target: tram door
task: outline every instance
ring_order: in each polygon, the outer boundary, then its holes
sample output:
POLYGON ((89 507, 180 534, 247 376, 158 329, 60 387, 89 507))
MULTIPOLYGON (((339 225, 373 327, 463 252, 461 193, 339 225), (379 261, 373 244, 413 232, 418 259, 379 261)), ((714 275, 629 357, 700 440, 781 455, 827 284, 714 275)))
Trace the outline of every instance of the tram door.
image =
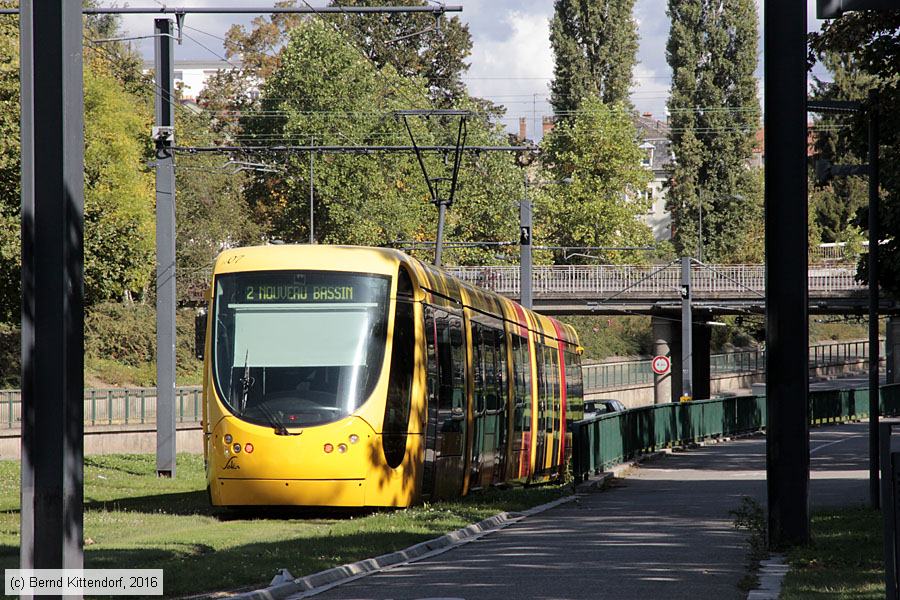
POLYGON ((502 323, 496 319, 490 319, 490 325, 471 321, 473 360, 474 393, 472 454, 470 462, 470 489, 488 487, 500 481, 506 450, 506 403, 507 385, 505 336, 502 323))
POLYGON ((423 496, 434 499, 455 497, 461 494, 464 471, 464 454, 466 434, 467 397, 466 388, 465 341, 462 317, 437 307, 425 306, 424 332, 426 341, 428 394, 426 441, 423 487, 423 496))

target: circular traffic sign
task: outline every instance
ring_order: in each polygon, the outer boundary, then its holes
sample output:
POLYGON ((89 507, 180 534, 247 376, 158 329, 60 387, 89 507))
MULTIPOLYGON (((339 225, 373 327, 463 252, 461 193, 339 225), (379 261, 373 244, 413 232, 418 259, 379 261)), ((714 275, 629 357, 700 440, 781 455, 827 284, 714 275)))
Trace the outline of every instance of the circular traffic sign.
POLYGON ((661 375, 668 373, 670 369, 671 364, 670 359, 666 356, 659 355, 661 356, 656 356, 652 359, 651 366, 654 373, 661 375))

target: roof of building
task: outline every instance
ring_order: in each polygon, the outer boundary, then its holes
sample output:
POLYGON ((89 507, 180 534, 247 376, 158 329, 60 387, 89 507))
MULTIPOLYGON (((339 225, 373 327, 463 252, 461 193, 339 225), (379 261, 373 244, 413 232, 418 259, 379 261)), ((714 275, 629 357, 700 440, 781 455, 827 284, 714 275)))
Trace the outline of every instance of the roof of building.
POLYGON ((638 132, 639 139, 645 144, 649 144, 653 146, 652 162, 651 167, 654 171, 670 171, 672 167, 671 146, 669 138, 670 130, 668 124, 655 118, 648 113, 634 115, 634 123, 638 132))

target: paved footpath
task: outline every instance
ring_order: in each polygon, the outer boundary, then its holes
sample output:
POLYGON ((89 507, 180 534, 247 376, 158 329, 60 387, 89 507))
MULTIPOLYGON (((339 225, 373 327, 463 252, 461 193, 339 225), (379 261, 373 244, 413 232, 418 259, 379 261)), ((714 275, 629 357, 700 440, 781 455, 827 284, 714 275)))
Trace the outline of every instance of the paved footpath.
MULTIPOLYGON (((745 534, 734 529, 729 511, 738 508, 744 496, 765 502, 765 437, 758 436, 671 454, 634 468, 602 492, 594 492, 435 557, 367 576, 314 596, 318 599, 389 600, 604 599, 714 599, 745 598, 737 585, 746 572, 748 547, 745 534)), ((867 501, 867 425, 860 423, 811 430, 811 499, 813 506, 861 504, 867 501)))

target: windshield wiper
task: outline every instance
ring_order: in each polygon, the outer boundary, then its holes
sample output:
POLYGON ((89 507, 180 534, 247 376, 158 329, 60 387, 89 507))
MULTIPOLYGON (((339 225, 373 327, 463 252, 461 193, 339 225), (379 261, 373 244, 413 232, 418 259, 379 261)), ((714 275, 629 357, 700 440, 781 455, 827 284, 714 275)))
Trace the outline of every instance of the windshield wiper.
POLYGON ((249 348, 245 355, 245 360, 243 376, 239 381, 240 381, 242 391, 242 395, 238 414, 243 415, 246 409, 246 407, 249 391, 255 383, 255 378, 250 377, 249 360, 249 348))
POLYGON ((293 435, 300 435, 302 432, 293 433, 288 430, 280 419, 269 409, 265 406, 264 402, 257 405, 260 411, 266 418, 273 427, 276 435, 288 436, 293 435))

